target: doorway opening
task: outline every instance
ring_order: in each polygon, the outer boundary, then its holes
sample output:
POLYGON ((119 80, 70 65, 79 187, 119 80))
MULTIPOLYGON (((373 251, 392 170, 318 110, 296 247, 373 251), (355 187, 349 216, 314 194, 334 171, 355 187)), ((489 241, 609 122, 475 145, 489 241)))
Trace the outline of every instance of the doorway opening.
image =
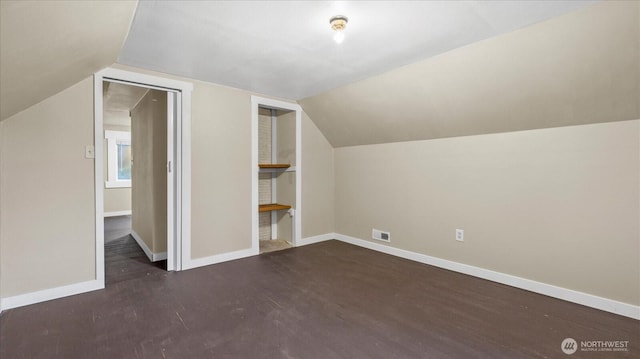
POLYGON ((190 187, 190 140, 188 133, 190 122, 190 96, 193 86, 188 83, 114 69, 106 69, 94 75, 95 129, 96 248, 96 279, 105 287, 105 237, 110 241, 127 230, 130 222, 130 234, 149 261, 153 262, 169 271, 180 270, 189 259, 190 237, 190 187), (131 209, 123 207, 115 208, 111 190, 120 190, 120 196, 124 198, 129 185, 131 209), (121 114, 108 113, 111 109, 116 111, 119 103, 121 114), (105 227, 105 217, 114 219, 105 227), (126 116, 129 124, 127 135, 126 116))
POLYGON ((168 101, 172 99, 167 92, 134 85, 104 80, 103 84, 104 172, 104 198, 105 283, 110 284, 145 275, 153 268, 166 269, 168 234, 168 221, 167 198, 170 193, 167 178, 173 174, 167 173, 168 149, 167 125, 170 120, 168 112, 168 101))

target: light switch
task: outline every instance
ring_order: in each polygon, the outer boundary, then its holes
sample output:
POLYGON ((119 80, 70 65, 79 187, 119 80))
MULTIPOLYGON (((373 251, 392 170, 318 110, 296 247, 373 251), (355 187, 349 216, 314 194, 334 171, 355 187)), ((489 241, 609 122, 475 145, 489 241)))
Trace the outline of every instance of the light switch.
POLYGON ((95 149, 93 145, 86 145, 85 148, 85 158, 90 159, 94 159, 95 157, 95 149))

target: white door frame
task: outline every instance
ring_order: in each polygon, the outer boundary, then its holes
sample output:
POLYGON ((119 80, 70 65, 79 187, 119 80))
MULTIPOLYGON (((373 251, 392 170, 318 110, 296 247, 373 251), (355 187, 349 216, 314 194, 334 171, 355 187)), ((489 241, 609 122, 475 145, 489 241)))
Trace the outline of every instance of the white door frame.
POLYGON ((167 145, 166 149, 167 157, 167 169, 166 173, 167 177, 167 199, 166 203, 167 207, 167 270, 172 271, 181 266, 177 265, 181 262, 176 255, 180 248, 180 243, 177 242, 178 234, 174 231, 177 227, 178 219, 175 215, 177 211, 175 207, 177 203, 176 198, 179 191, 175 186, 177 175, 175 169, 178 156, 177 145, 179 141, 175 136, 178 115, 175 110, 176 110, 179 93, 174 91, 166 91, 167 100, 167 145))
POLYGON ((252 167, 252 250, 255 254, 259 254, 259 219, 258 206, 259 202, 258 183, 259 176, 258 157, 258 136, 259 107, 278 110, 282 110, 295 111, 296 117, 296 170, 295 174, 296 182, 296 199, 294 217, 294 233, 292 235, 293 246, 297 246, 301 242, 302 228, 302 136, 301 116, 302 110, 300 105, 292 103, 276 100, 255 96, 251 96, 252 116, 251 129, 252 143, 251 147, 252 167))
POLYGON ((176 173, 175 194, 175 219, 174 240, 167 244, 168 256, 172 254, 172 260, 168 260, 168 270, 182 270, 184 264, 190 261, 190 229, 191 141, 190 133, 191 115, 191 93, 193 89, 193 84, 187 82, 111 68, 106 68, 94 74, 94 143, 95 205, 96 249, 95 247, 96 279, 103 289, 105 281, 104 244, 104 190, 103 167, 103 80, 169 91, 176 94, 177 99, 175 113, 175 143, 176 163, 172 165, 176 173), (169 262, 173 262, 170 268, 169 262))

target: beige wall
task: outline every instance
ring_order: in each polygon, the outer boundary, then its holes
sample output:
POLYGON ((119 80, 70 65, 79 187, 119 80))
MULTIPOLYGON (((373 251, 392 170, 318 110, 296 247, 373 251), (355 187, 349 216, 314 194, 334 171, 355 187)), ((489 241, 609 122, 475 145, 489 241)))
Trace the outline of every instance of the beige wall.
POLYGON ((107 214, 115 212, 130 212, 132 207, 131 208, 132 199, 131 192, 131 188, 105 188, 104 193, 104 212, 107 214))
MULTIPOLYGON (((192 258, 199 258, 227 252, 251 248, 251 112, 250 93, 217 85, 194 81, 192 119, 192 258)), ((302 238, 333 232, 333 150, 326 139, 308 117, 303 112, 302 127, 302 163, 303 167, 302 200, 302 238)))
MULTIPOLYGON (((131 195, 131 187, 117 188, 105 188, 103 193, 104 203, 104 213, 115 212, 131 211, 131 204, 132 200, 131 195)), ((108 167, 107 144, 107 140, 103 139, 103 173, 104 181, 106 182, 108 178, 108 167)), ((131 126, 124 126, 104 125, 104 130, 110 130, 127 132, 131 132, 131 126)))
POLYGON ((93 160, 84 158, 84 147, 93 143, 93 84, 90 77, 59 93, 3 121, 0 141, 1 145, 0 201, 0 244, 2 251, 0 262, 2 277, 0 292, 6 297, 95 279, 95 231, 94 176, 93 160))
MULTIPOLYGON (((196 80, 168 75, 118 64, 114 64, 114 68, 191 82, 195 85, 192 96, 192 152, 191 257, 195 259, 233 251, 251 248, 251 176, 253 169, 251 165, 251 97, 254 93, 196 80)), ((302 124, 302 178, 302 238, 333 232, 333 147, 303 111, 302 124)))
POLYGON ((302 117, 302 219, 302 238, 335 232, 334 217, 334 149, 304 111, 302 117))
POLYGON ((370 239, 372 227, 391 232, 391 246, 604 297, 635 305, 640 305, 640 250, 639 246, 640 190, 640 120, 424 141, 339 148, 335 150, 336 192, 336 232, 363 239, 370 239), (461 243, 454 240, 455 228, 465 229, 465 241, 461 243))
POLYGON ((192 233, 191 254, 192 258, 199 258, 234 251, 251 248, 251 220, 252 216, 251 199, 252 188, 251 179, 252 174, 251 155, 251 107, 250 94, 243 91, 195 81, 192 99, 192 214, 191 229, 192 233))
MULTIPOLYGON (((303 139, 303 237, 333 232, 368 239, 373 227, 391 231, 393 246, 639 305, 639 269, 640 121, 632 121, 488 135, 334 149, 304 112, 302 123, 303 139), (465 228, 465 243, 453 241, 454 228, 465 228)), ((3 297, 94 279, 94 224, 93 161, 83 159, 84 145, 93 143, 92 81, 88 79, 2 122, 0 129, 0 237, 2 282, 0 288, 3 297), (48 151, 33 151, 47 146, 48 151)), ((251 214, 250 93, 194 80, 192 119, 192 259, 251 247, 251 214)))
MULTIPOLYGON (((0 160, 2 171, 0 175, 0 235, 2 283, 0 289, 4 297, 95 279, 94 191, 93 161, 84 159, 84 145, 93 143, 93 91, 91 78, 86 80, 2 122, 0 160), (69 157, 62 160, 57 157, 58 153, 69 157), (33 151, 47 146, 48 151, 33 151), (41 180, 46 177, 51 177, 49 183, 41 180), (34 261, 44 265, 31 266, 34 261)), ((187 81, 194 83, 192 98, 192 200, 191 213, 192 259, 251 248, 251 101, 251 93, 213 84, 115 65, 117 68, 187 81)), ((303 113, 302 133, 303 195, 303 237, 333 232, 333 149, 311 120, 303 113)))
POLYGON ((131 112, 132 124, 132 156, 133 160, 132 169, 132 229, 145 243, 153 253, 167 252, 167 174, 166 170, 167 158, 167 92, 152 90, 145 95, 131 112))

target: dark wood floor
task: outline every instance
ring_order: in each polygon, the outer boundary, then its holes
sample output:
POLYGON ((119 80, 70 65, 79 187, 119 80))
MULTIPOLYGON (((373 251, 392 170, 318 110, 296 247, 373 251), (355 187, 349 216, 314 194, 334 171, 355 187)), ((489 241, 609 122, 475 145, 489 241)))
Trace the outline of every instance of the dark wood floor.
POLYGON ((0 358, 169 358, 433 358, 614 358, 639 357, 640 322, 630 319, 494 283, 375 252, 336 241, 329 241, 177 273, 169 273, 161 270, 135 271, 141 275, 120 281, 102 290, 7 311, 0 318, 0 358), (569 357, 561 352, 560 344, 567 336, 579 340, 630 340, 629 352, 607 353, 577 352, 569 357))
POLYGON ((107 217, 104 224, 105 234, 104 238, 105 244, 105 285, 110 286, 131 279, 140 278, 157 273, 160 274, 166 270, 166 260, 151 263, 144 252, 137 244, 131 235, 131 216, 118 216, 116 217, 107 217))

